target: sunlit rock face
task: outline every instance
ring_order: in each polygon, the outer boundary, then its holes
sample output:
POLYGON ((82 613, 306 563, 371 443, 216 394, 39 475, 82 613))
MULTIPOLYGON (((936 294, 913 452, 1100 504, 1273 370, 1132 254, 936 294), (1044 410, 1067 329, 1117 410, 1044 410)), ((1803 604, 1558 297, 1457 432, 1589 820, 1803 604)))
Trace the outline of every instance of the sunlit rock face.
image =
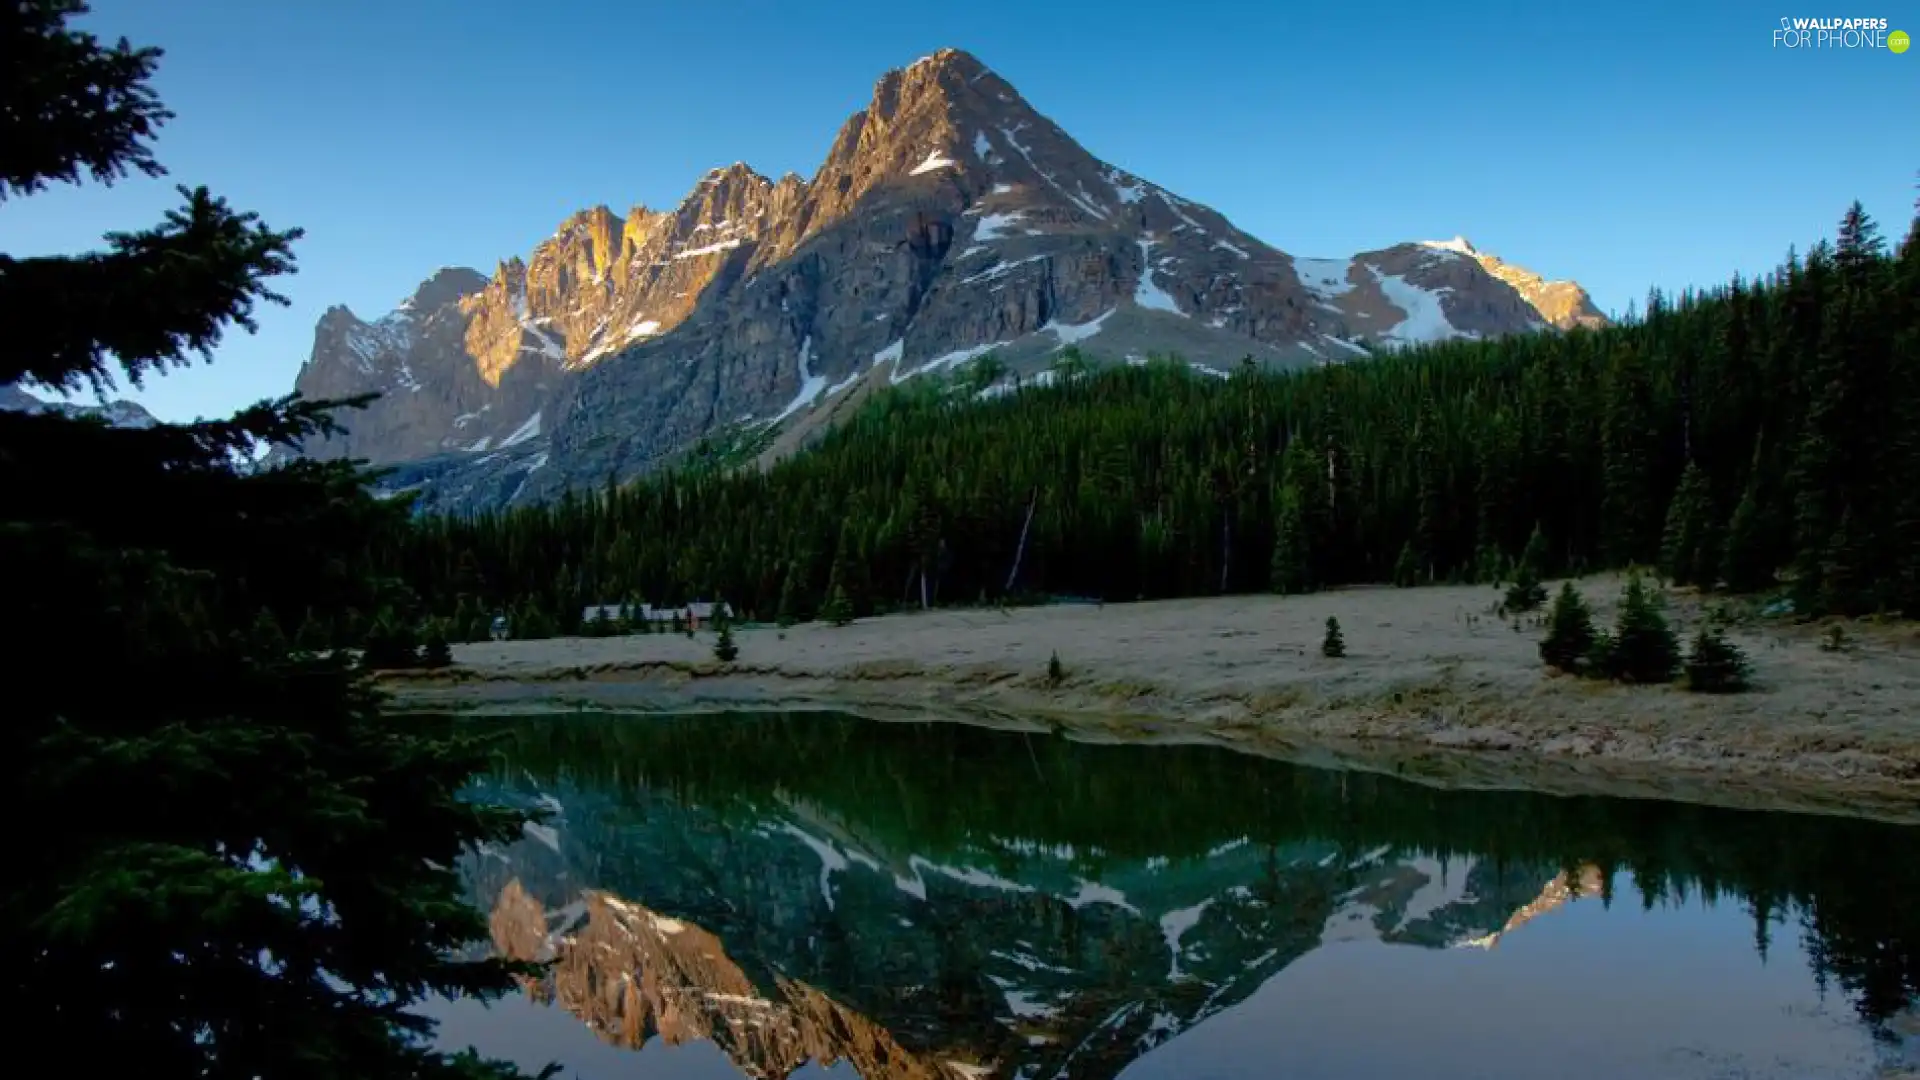
POLYGON ((1339 258, 1295 257, 1245 233, 1220 214, 1094 156, 977 58, 951 48, 880 77, 865 108, 848 117, 814 176, 770 179, 739 163, 709 171, 673 209, 593 207, 570 216, 526 258, 508 257, 489 275, 452 267, 437 272, 395 311, 368 321, 340 306, 323 315, 295 387, 313 398, 379 392, 383 397, 348 419, 349 434, 308 445, 310 455, 364 457, 378 464, 435 461, 407 476, 433 506, 466 507, 544 499, 568 485, 642 473, 704 436, 777 427, 795 434, 776 445, 797 446, 864 393, 911 377, 947 373, 991 351, 1015 374, 1038 375, 1069 345, 1115 362, 1165 353, 1222 376, 1245 358, 1273 367, 1346 362, 1405 345, 1487 337, 1605 321, 1573 282, 1550 282, 1459 242, 1410 243, 1339 258))

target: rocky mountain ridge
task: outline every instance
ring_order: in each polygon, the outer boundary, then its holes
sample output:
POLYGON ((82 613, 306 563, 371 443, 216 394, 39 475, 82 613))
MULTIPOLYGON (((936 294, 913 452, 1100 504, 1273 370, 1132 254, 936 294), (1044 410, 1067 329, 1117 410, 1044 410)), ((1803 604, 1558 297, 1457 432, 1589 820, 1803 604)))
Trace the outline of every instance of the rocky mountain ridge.
POLYGON ((869 106, 848 119, 814 177, 770 179, 739 163, 709 172, 673 210, 594 208, 571 216, 525 260, 507 259, 488 277, 470 270, 442 269, 394 312, 369 322, 340 307, 326 312, 295 387, 311 397, 382 391, 369 410, 346 418, 350 434, 306 449, 309 454, 361 456, 380 464, 419 463, 400 482, 427 487, 438 504, 459 508, 543 498, 568 485, 639 474, 706 435, 748 428, 789 449, 874 388, 956 368, 991 352, 1017 375, 1037 375, 1068 345, 1114 360, 1171 354, 1217 374, 1247 355, 1271 367, 1339 362, 1400 345, 1604 322, 1576 284, 1548 281, 1464 246, 1413 242, 1337 260, 1293 257, 1243 232, 1219 214, 1094 157, 973 56, 947 49, 878 80, 869 106))
POLYGON ((159 422, 145 408, 134 402, 122 399, 91 405, 46 401, 12 384, 0 385, 0 411, 13 411, 33 414, 52 413, 75 417, 97 417, 116 427, 139 428, 152 427, 159 422))

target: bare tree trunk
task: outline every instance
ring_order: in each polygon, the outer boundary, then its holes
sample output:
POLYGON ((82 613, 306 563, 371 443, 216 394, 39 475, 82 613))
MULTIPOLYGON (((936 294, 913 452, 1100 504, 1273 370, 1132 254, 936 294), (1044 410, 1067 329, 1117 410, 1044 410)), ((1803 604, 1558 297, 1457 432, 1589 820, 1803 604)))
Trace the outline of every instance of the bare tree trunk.
POLYGON ((928 585, 926 572, 923 565, 919 573, 920 591, 920 595, 923 611, 928 609, 929 605, 928 598, 928 585))
POLYGON ((1029 507, 1023 525, 1014 560, 1005 584, 1003 591, 1010 592, 1013 586, 1022 562, 1030 528, 1037 505, 1037 489, 1030 496, 1029 507))
POLYGON ((1223 517, 1223 547, 1222 562, 1219 591, 1223 594, 1227 592, 1231 562, 1231 516, 1230 512, 1223 517))

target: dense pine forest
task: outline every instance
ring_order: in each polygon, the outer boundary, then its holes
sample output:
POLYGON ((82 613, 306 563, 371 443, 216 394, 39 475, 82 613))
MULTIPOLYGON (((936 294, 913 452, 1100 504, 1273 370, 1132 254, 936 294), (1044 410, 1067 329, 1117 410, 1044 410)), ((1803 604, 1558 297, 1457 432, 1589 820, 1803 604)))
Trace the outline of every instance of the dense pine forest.
POLYGON ((758 620, 856 616, 897 608, 1067 595, 1123 600, 1255 591, 1297 592, 1358 582, 1499 581, 1528 549, 1541 575, 1651 564, 1676 583, 1741 592, 1787 589, 1800 614, 1920 613, 1920 218, 1892 250, 1857 203, 1826 241, 1762 279, 1672 298, 1651 294, 1641 315, 1617 327, 1438 345, 1290 374, 1243 370, 1223 380, 1169 361, 1094 370, 1068 352, 1047 384, 982 396, 1000 369, 989 360, 944 379, 921 378, 879 396, 813 448, 764 471, 702 455, 632 485, 570 495, 548 506, 418 522, 384 557, 457 636, 479 636, 490 613, 506 610, 524 635, 573 631, 585 605, 722 599, 758 620))

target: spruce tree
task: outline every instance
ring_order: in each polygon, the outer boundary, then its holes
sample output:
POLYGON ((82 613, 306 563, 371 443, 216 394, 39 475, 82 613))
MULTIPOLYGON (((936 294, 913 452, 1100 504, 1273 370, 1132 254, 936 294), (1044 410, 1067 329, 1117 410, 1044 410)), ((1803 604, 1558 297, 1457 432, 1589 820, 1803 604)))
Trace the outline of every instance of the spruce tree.
POLYGON ((410 621, 390 611, 383 611, 373 621, 363 642, 361 661, 363 667, 369 670, 402 669, 418 666, 420 660, 418 637, 410 621))
POLYGON ((1340 658, 1346 655, 1344 638, 1337 618, 1329 616, 1325 624, 1325 632, 1321 646, 1322 655, 1329 658, 1340 658))
POLYGON ((1517 502, 1517 478, 1514 472, 1515 460, 1518 456, 1518 440, 1511 415, 1503 410, 1496 413, 1485 431, 1481 432, 1477 464, 1479 472, 1475 494, 1478 509, 1476 525, 1474 575, 1476 580, 1489 583, 1497 581, 1504 568, 1503 551, 1508 543, 1512 514, 1517 502))
POLYGON ((250 643, 258 656, 277 658, 291 649, 291 645, 281 628, 271 609, 261 608, 250 631, 250 643))
POLYGON ((821 615, 831 626, 842 627, 850 624, 854 618, 852 606, 844 588, 836 583, 833 587, 826 604, 822 610, 821 615))
POLYGON ((1770 586, 1775 580, 1775 568, 1769 555, 1771 545, 1767 532, 1769 522, 1761 503, 1757 477, 1749 480, 1725 530, 1719 563, 1720 580, 1728 590, 1735 592, 1751 592, 1770 586))
POLYGON ((1409 541, 1403 544, 1393 566, 1393 584, 1399 587, 1412 587, 1420 582, 1420 562, 1413 543, 1409 541))
POLYGON ((308 609, 304 612, 293 641, 293 647, 299 651, 311 654, 317 654, 328 651, 331 647, 328 631, 319 621, 312 610, 308 609))
POLYGON ((1272 591, 1284 595, 1305 593, 1312 590, 1309 541, 1306 522, 1303 517, 1301 492, 1292 484, 1286 484, 1280 491, 1275 526, 1275 536, 1270 569, 1272 591))
POLYGON ((1546 540, 1537 522, 1513 571, 1513 582, 1505 592, 1504 605, 1509 612, 1522 613, 1535 611, 1546 602, 1546 590, 1540 576, 1547 556, 1546 540))
POLYGON ((1595 640, 1591 611, 1570 580, 1562 584, 1548 615, 1548 633, 1539 645, 1539 652, 1544 663, 1551 668, 1571 674, 1582 672, 1595 640))
POLYGON ((431 669, 438 669, 452 666, 453 659, 444 621, 437 619, 429 619, 424 630, 420 656, 420 666, 431 669))
POLYGON ((1658 540, 1657 497, 1654 488, 1659 433, 1657 429, 1651 375, 1638 343, 1630 340, 1614 345, 1605 382, 1605 400, 1602 417, 1603 489, 1601 516, 1603 527, 1602 547, 1607 559, 1615 565, 1651 560, 1658 540))
POLYGON ((737 658, 739 651, 734 639, 730 623, 724 619, 720 619, 714 647, 714 654, 717 660, 723 663, 728 663, 737 658))
MULTIPOLYGON (((327 402, 265 402, 227 419, 126 429, 58 414, 0 413, 0 561, 10 568, 9 618, 33 629, 0 653, 0 673, 10 685, 58 688, 10 699, 0 758, 7 789, 22 805, 54 807, 0 879, 0 950, 9 982, 7 1022, 58 1049, 66 1072, 202 1080, 508 1077, 514 1068, 434 1051, 420 1006, 432 995, 499 995, 529 966, 471 959, 487 922, 465 903, 456 861, 476 842, 517 837, 527 816, 456 796, 487 759, 477 744, 383 718, 376 690, 345 658, 273 647, 251 631, 263 609, 280 625, 348 626, 352 610, 378 611, 402 600, 375 553, 401 549, 408 509, 372 497, 367 473, 346 460, 243 468, 267 442, 286 448, 337 429, 327 402)), ((108 235, 103 251, 0 259, 0 310, 9 313, 0 382, 59 392, 139 382, 204 357, 232 325, 251 330, 255 305, 281 301, 267 283, 292 269, 293 231, 277 231, 198 188, 154 228, 108 235)), ((159 52, 103 42, 71 25, 87 8, 71 0, 19 0, 0 9, 0 200, 19 200, 49 187, 163 174, 150 142, 169 116, 150 87, 159 52)))
POLYGON ((1634 572, 1628 575, 1607 653, 1604 674, 1623 682, 1644 683, 1662 683, 1671 681, 1679 669, 1681 657, 1678 644, 1642 574, 1634 572))
POLYGON ((1750 663, 1738 647, 1728 640, 1721 628, 1703 624, 1692 641, 1685 663, 1688 690, 1704 693, 1732 693, 1749 689, 1751 672, 1750 663))
POLYGON ((1676 585, 1699 585, 1710 588, 1718 577, 1719 547, 1712 529, 1715 516, 1708 478, 1696 462, 1690 461, 1685 468, 1668 510, 1663 533, 1660 567, 1662 573, 1676 585))
POLYGON ((803 561, 797 558, 787 560, 778 601, 776 620, 778 625, 783 628, 790 627, 805 617, 807 613, 804 609, 802 569, 803 561))
POLYGON ((1551 552, 1540 524, 1536 522, 1523 549, 1519 564, 1530 569, 1536 577, 1545 577, 1551 570, 1551 552))
POLYGON ((1407 565, 1396 565, 1396 584, 1407 585, 1432 582, 1448 562, 1448 554, 1445 550, 1446 524, 1446 504, 1439 445, 1439 425, 1433 401, 1429 395, 1422 400, 1414 430, 1414 456, 1417 515, 1411 540, 1403 561, 1411 563, 1412 574, 1406 573, 1407 565))

